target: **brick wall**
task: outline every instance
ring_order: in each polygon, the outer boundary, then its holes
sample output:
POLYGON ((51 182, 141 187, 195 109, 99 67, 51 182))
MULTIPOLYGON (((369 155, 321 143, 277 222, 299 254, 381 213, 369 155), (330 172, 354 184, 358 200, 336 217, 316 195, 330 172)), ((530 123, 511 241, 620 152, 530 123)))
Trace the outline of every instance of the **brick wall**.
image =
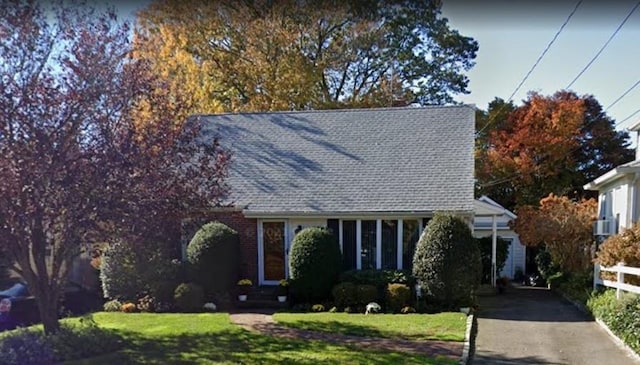
POLYGON ((257 238, 257 219, 245 218, 241 211, 225 211, 223 212, 212 212, 200 217, 190 219, 183 221, 182 228, 182 245, 185 247, 199 228, 205 223, 213 221, 218 221, 237 231, 239 235, 240 243, 240 274, 241 278, 249 278, 254 284, 258 284, 258 265, 257 238))

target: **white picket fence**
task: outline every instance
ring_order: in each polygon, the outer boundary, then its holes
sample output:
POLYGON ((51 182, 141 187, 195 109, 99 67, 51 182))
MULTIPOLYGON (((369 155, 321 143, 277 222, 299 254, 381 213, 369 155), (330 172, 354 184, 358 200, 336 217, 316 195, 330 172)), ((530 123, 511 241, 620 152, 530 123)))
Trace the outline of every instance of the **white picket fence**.
POLYGON ((631 285, 624 282, 625 274, 631 275, 640 276, 640 268, 627 266, 619 262, 617 265, 610 267, 602 267, 596 263, 594 266, 594 289, 599 285, 614 288, 616 289, 616 296, 619 300, 623 291, 640 294, 640 286, 631 285), (616 280, 603 280, 600 276, 601 271, 616 273, 616 280))

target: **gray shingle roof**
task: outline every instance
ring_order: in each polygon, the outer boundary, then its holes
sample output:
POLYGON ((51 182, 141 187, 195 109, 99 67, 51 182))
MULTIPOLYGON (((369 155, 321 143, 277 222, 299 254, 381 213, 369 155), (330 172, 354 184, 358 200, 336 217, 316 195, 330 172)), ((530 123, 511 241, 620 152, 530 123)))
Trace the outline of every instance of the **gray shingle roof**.
POLYGON ((236 206, 244 207, 246 212, 297 213, 401 212, 473 211, 474 137, 474 109, 468 106, 440 106, 419 108, 387 108, 209 115, 201 117, 205 137, 220 136, 222 145, 233 151, 229 182, 232 191, 231 198, 236 206))

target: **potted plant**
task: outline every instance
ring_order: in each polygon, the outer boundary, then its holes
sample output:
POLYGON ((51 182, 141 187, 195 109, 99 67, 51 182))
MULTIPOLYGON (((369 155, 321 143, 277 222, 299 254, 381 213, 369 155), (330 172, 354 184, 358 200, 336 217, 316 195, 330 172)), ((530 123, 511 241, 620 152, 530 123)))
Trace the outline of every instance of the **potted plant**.
POLYGON ((281 279, 278 286, 277 293, 278 301, 282 303, 284 303, 287 299, 287 298, 289 283, 286 279, 281 279))
POLYGON ((241 301, 245 301, 247 300, 247 296, 252 285, 252 281, 249 279, 242 279, 237 282, 238 291, 238 299, 241 301))

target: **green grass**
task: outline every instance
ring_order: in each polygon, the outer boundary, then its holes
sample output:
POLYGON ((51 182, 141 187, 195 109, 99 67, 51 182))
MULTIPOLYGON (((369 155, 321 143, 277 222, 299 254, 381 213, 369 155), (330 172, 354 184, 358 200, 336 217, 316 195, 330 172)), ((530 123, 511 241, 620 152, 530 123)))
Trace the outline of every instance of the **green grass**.
POLYGON ((318 341, 291 340, 266 336, 244 330, 230 323, 228 314, 141 314, 108 313, 100 312, 93 316, 99 326, 116 330, 124 339, 125 344, 123 349, 116 353, 84 360, 66 363, 66 365, 95 364, 236 364, 369 364, 377 365, 392 364, 456 364, 455 360, 444 358, 435 359, 407 353, 372 351, 364 349, 330 344, 318 341))
POLYGON ((452 313, 426 314, 377 314, 373 315, 338 313, 276 313, 273 318, 280 324, 295 328, 351 335, 418 340, 464 341, 466 326, 466 315, 462 313, 452 313))

